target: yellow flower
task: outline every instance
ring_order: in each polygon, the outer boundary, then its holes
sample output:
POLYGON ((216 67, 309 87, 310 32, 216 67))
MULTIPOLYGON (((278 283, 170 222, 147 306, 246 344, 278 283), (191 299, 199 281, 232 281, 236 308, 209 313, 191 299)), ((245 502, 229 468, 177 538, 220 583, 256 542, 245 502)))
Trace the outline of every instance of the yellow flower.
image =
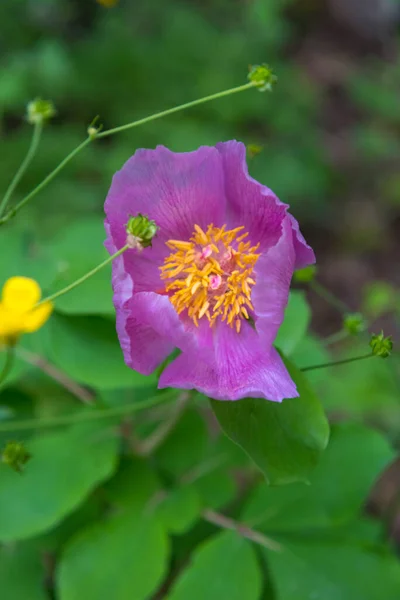
POLYGON ((41 297, 41 291, 40 287, 36 281, 32 279, 24 277, 12 277, 5 282, 0 303, 0 342, 7 345, 14 344, 20 335, 37 331, 47 320, 52 312, 53 306, 51 302, 45 302, 36 307, 41 297))

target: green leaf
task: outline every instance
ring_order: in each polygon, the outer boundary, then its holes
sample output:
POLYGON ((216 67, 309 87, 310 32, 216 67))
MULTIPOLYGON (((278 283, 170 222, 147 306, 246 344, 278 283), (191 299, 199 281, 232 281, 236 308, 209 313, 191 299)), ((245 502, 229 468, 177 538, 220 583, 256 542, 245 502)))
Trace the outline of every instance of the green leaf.
POLYGON ((0 540, 4 542, 26 538, 51 528, 81 503, 92 489, 111 474, 115 467, 118 442, 116 435, 109 429, 104 429, 104 424, 95 423, 76 426, 57 433, 47 434, 30 441, 27 447, 32 456, 22 475, 16 473, 4 465, 0 466, 0 540))
POLYGON ((308 304, 306 300, 304 292, 298 291, 290 291, 289 300, 285 312, 284 320, 279 330, 274 343, 285 355, 290 356, 304 336, 305 336, 311 319, 311 312, 308 304))
POLYGON ((65 317, 58 315, 54 315, 49 323, 50 346, 49 351, 54 362, 72 378, 81 383, 101 389, 108 389, 145 386, 156 382, 156 374, 147 377, 143 376, 129 368, 125 365, 122 352, 117 337, 114 323, 108 320, 97 317, 65 317))
POLYGON ((329 426, 322 407, 303 374, 288 361, 284 361, 301 397, 284 400, 281 404, 261 399, 246 399, 233 402, 211 401, 212 408, 224 432, 251 457, 264 474, 270 484, 285 484, 300 481, 307 482, 310 473, 316 465, 322 452, 327 445, 329 434, 329 426))
MULTIPOLYGON (((105 234, 103 219, 99 216, 93 216, 79 219, 72 223, 60 234, 54 240, 50 246, 49 250, 57 259, 59 274, 50 292, 56 292, 84 275, 106 259, 108 254, 104 247, 105 234)), ((88 314, 115 314, 112 302, 111 273, 111 265, 108 265, 78 287, 67 294, 58 298, 55 302, 56 309, 67 314, 83 315, 88 314)))
POLYGON ((199 478, 193 484, 197 491, 204 505, 209 508, 218 509, 226 505, 235 498, 237 489, 232 476, 226 472, 226 469, 218 469, 199 478))
POLYGON ((137 458, 132 459, 126 459, 122 461, 119 469, 115 476, 105 484, 105 491, 108 499, 119 508, 123 508, 138 512, 143 510, 161 488, 161 483, 155 471, 147 461, 137 458))
POLYGON ((255 554, 250 542, 242 538, 235 532, 222 532, 209 539, 198 547, 192 555, 192 561, 177 580, 168 596, 168 600, 220 600, 225 597, 231 600, 259 600, 262 586, 261 575, 255 554))
POLYGON ((282 553, 275 553, 264 551, 268 556, 268 563, 279 600, 293 600, 319 598, 327 600, 375 600, 382 597, 386 600, 398 600, 400 587, 400 563, 395 557, 383 552, 373 552, 365 547, 346 543, 331 544, 323 542, 313 543, 296 543, 290 542, 282 553))
POLYGON ((336 526, 347 523, 358 515, 374 483, 382 471, 394 457, 394 453, 385 438, 377 432, 360 425, 352 424, 333 426, 329 445, 317 467, 310 477, 310 486, 298 484, 287 487, 272 488, 264 484, 259 485, 252 493, 242 514, 242 519, 247 523, 268 532, 274 531, 289 532, 336 526))
POLYGON ((153 515, 128 511, 123 514, 112 518, 105 522, 91 527, 76 536, 67 546, 57 570, 57 586, 60 600, 126 600, 145 600, 153 596, 167 571, 169 548, 168 539, 160 520, 153 515))
POLYGON ((32 545, 27 543, 15 545, 8 545, 0 548, 0 587, 5 600, 47 600, 48 596, 44 588, 44 575, 41 557, 32 545))
POLYGON ((199 518, 201 511, 201 501, 199 496, 194 487, 189 486, 185 486, 167 492, 167 496, 157 508, 157 513, 164 524, 165 528, 173 534, 182 534, 189 530, 199 518))
POLYGON ((205 455, 208 441, 208 434, 206 424, 200 415, 194 410, 187 410, 166 440, 156 451, 155 456, 158 466, 163 470, 175 477, 181 476, 191 469, 195 469, 205 455))

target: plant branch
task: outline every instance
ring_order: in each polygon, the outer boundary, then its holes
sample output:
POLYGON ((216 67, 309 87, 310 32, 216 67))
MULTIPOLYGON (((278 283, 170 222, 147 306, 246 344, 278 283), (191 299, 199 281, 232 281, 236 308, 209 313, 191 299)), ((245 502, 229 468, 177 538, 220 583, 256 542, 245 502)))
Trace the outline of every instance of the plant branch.
POLYGON ((43 357, 37 354, 31 352, 23 348, 19 347, 17 350, 17 355, 26 362, 38 368, 51 378, 56 381, 68 391, 75 396, 81 401, 86 404, 92 404, 95 398, 93 394, 70 378, 62 371, 50 363, 43 357))
POLYGON ((236 531, 241 536, 269 550, 276 552, 281 552, 283 549, 281 545, 277 542, 264 535, 263 533, 256 531, 244 524, 225 516, 210 509, 207 509, 202 512, 202 516, 204 520, 221 528, 224 529, 236 531))
MULTIPOLYGON (((14 207, 5 214, 0 220, 0 225, 4 224, 13 217, 34 197, 49 183, 53 180, 56 175, 82 150, 95 139, 107 137, 126 130, 148 123, 152 121, 186 109, 207 102, 256 87, 257 83, 250 82, 249 83, 204 97, 166 110, 115 128, 100 132, 99 131, 89 136, 66 157, 51 173, 14 207)), ((0 218, 2 213, 0 212, 0 218)))
POLYGON ((149 398, 143 401, 108 409, 102 409, 94 408, 85 412, 44 419, 31 419, 9 422, 11 423, 0 423, 0 432, 28 430, 47 428, 70 425, 83 422, 122 416, 147 409, 169 400, 175 396, 175 389, 149 398))
POLYGON ((88 137, 67 156, 63 160, 53 171, 26 196, 22 200, 6 213, 4 217, 0 218, 0 225, 2 225, 13 217, 34 197, 53 180, 56 175, 85 147, 92 141, 90 137, 88 137))
POLYGON ((13 178, 1 202, 0 207, 0 217, 2 216, 12 195, 14 191, 35 155, 36 151, 38 147, 42 131, 42 122, 40 121, 34 125, 32 137, 30 145, 27 153, 24 159, 16 173, 13 178))
POLYGON ((343 301, 339 299, 330 292, 327 288, 317 281, 314 280, 309 283, 311 289, 316 293, 328 303, 335 308, 341 313, 343 314, 351 312, 349 308, 343 301))
POLYGON ((89 278, 94 275, 104 267, 110 263, 116 258, 125 252, 130 246, 126 245, 123 247, 114 254, 110 256, 90 271, 81 277, 64 288, 53 294, 43 299, 35 305, 36 307, 46 302, 50 302, 70 291, 81 284, 89 278))
POLYGON ((15 355, 15 347, 10 345, 6 347, 6 357, 4 362, 3 367, 0 373, 0 387, 1 387, 10 373, 12 369, 14 363, 15 355))
POLYGON ((367 354, 356 357, 349 358, 331 362, 308 366, 306 367, 300 368, 300 371, 305 372, 318 369, 326 368, 330 367, 349 363, 362 360, 371 357, 375 356, 372 352, 367 354))

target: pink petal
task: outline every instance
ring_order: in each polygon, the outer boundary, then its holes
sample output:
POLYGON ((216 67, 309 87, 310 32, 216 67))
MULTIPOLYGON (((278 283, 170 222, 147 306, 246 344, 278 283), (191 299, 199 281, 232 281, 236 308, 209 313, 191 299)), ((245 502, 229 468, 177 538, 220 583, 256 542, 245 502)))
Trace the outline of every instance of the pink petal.
POLYGON ((263 339, 248 323, 244 323, 239 335, 235 330, 224 324, 218 324, 214 333, 213 345, 206 344, 200 347, 194 343, 169 365, 162 374, 159 381, 159 388, 172 387, 196 390, 212 398, 219 400, 237 400, 248 397, 258 397, 275 401, 298 396, 297 390, 276 350, 266 345, 263 339))

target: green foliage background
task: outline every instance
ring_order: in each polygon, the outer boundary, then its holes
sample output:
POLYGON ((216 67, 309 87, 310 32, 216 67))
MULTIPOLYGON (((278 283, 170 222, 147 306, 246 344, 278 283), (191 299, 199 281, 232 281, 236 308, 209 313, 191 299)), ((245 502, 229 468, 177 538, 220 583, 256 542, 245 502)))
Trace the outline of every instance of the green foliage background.
MULTIPOLYGON (((249 405, 238 403, 235 417, 219 402, 213 409, 222 428, 246 453, 222 433, 205 397, 175 393, 150 410, 137 410, 140 403, 159 396, 156 374, 146 378, 125 367, 116 336, 109 270, 105 269, 74 291, 56 300, 56 313, 41 331, 23 338, 19 358, 0 395, 0 442, 24 441, 32 456, 21 475, 0 463, 0 593, 3 600, 140 600, 164 598, 171 600, 218 600, 399 599, 400 569, 388 523, 398 507, 393 495, 383 519, 373 519, 364 506, 375 483, 396 456, 400 422, 398 357, 307 373, 307 377, 291 366, 302 396, 298 403, 279 406, 251 400, 257 427, 236 429, 249 405), (38 357, 62 372, 63 386, 32 364, 38 357), (327 431, 320 400, 331 422, 331 439, 326 451, 327 431), (70 381, 78 385, 91 406, 78 399, 70 381)), ((251 173, 289 203, 329 274, 333 252, 362 258, 374 273, 372 256, 383 261, 382 281, 369 276, 349 302, 379 326, 382 322, 395 330, 399 300, 389 254, 399 213, 400 183, 395 162, 399 152, 398 67, 371 50, 341 77, 340 88, 355 115, 341 130, 350 159, 343 164, 330 156, 327 138, 337 133, 326 112, 335 90, 305 67, 296 48, 323 16, 315 3, 294 0, 122 2, 109 10, 94 1, 2 0, 0 7, 0 118, 1 136, 0 187, 5 190, 29 143, 32 129, 21 119, 28 101, 37 96, 53 99, 59 114, 45 129, 37 157, 14 196, 16 203, 48 174, 85 137, 87 124, 98 114, 106 129, 244 82, 249 64, 268 61, 280 78, 273 95, 252 91, 210 103, 90 145, 14 219, 0 229, 0 284, 13 274, 35 277, 47 295, 75 280, 105 258, 102 206, 113 174, 139 148, 164 144, 178 152, 234 138, 263 147, 261 153, 249 159, 251 173), (374 210, 372 218, 353 218, 362 198, 364 217, 374 210)), ((294 290, 276 344, 296 367, 327 362, 332 356, 321 335, 341 324, 336 312, 324 312, 314 295, 294 290), (312 328, 310 298, 316 314, 312 328)), ((337 355, 365 353, 365 339, 334 346, 337 355)))

